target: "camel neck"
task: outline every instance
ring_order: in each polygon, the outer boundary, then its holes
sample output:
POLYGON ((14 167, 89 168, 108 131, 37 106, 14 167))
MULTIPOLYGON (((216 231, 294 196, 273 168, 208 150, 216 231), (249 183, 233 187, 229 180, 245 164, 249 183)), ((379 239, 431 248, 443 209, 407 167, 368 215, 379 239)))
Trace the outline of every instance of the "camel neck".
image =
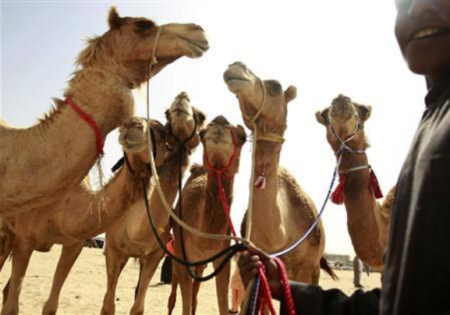
MULTIPOLYGON (((168 204, 173 205, 173 204, 178 193, 179 172, 183 176, 189 163, 189 156, 185 153, 181 164, 180 163, 180 150, 179 147, 170 152, 165 159, 163 164, 157 168, 158 175, 160 180, 160 184, 168 204)), ((149 246, 157 246, 156 243, 148 242, 148 237, 151 233, 145 208, 143 203, 133 209, 133 211, 139 212, 135 215, 130 214, 129 219, 126 224, 129 226, 128 231, 130 239, 143 243, 148 243, 149 246)), ((154 189, 151 193, 150 198, 150 204, 156 226, 163 229, 167 224, 169 220, 169 216, 162 201, 158 192, 154 189)))
MULTIPOLYGON (((63 193, 79 184, 88 173, 98 157, 97 138, 90 125, 80 118, 76 112, 62 101, 56 100, 57 109, 40 123, 30 128, 15 131, 11 136, 17 139, 17 144, 28 149, 15 153, 15 163, 27 166, 20 169, 21 173, 14 175, 20 177, 9 185, 4 194, 14 196, 14 204, 23 211, 27 211, 37 208, 49 206, 57 201, 63 193), (35 183, 26 179, 31 173, 36 178, 45 178, 45 181, 41 181, 39 191, 34 187, 35 183), (27 192, 18 197, 15 193, 10 195, 9 191, 14 192, 20 191, 27 192), (33 163, 28 163, 30 151, 33 155, 33 163), (45 194, 41 192, 52 192, 45 194)), ((131 91, 118 81, 117 77, 108 77, 105 73, 89 69, 79 70, 70 82, 68 88, 65 92, 65 97, 70 98, 87 114, 95 121, 103 139, 111 131, 121 125, 133 114, 134 106, 131 91)), ((8 209, 9 200, 5 199, 5 205, 0 204, 2 209, 8 209)), ((6 150, 5 154, 9 154, 6 150)))
MULTIPOLYGON (((228 222, 223 203, 219 197, 219 187, 218 178, 213 175, 207 175, 206 192, 205 197, 204 210, 202 213, 203 218, 201 221, 205 228, 215 233, 224 234, 228 231, 228 222)), ((226 199, 228 204, 230 208, 233 200, 233 195, 232 193, 233 189, 234 177, 230 178, 223 176, 221 179, 222 186, 224 190, 226 199)))
MULTIPOLYGON (((136 165, 136 163, 132 163, 133 173, 125 164, 110 181, 99 191, 94 193, 90 191, 90 197, 86 198, 71 196, 70 200, 78 203, 68 215, 73 217, 70 221, 70 229, 67 233, 81 239, 87 239, 95 236, 103 232, 121 217, 130 206, 133 203, 143 198, 142 183, 143 178, 147 183, 150 177, 142 178, 136 174, 136 170, 143 168, 136 165), (82 201, 83 205, 79 204, 82 201)), ((65 221, 69 221, 66 217, 65 221)))
POLYGON ((260 176, 265 177, 265 189, 259 189, 254 186, 253 198, 252 233, 251 240, 255 241, 257 245, 265 247, 265 250, 274 250, 280 248, 280 244, 284 244, 286 237, 285 233, 282 227, 282 219, 277 200, 279 188, 278 177, 278 170, 282 144, 274 142, 262 141, 258 141, 255 157, 256 161, 254 169, 255 173, 255 180, 260 176))
MULTIPOLYGON (((381 222, 379 211, 379 206, 372 191, 370 179, 370 169, 363 169, 348 173, 344 193, 344 202, 348 218, 347 223, 350 236, 356 252, 359 258, 373 266, 382 266, 382 258, 384 254, 384 250, 379 241, 373 240, 380 240, 381 222)), ((359 166, 368 165, 368 159, 366 154, 346 153, 342 158, 340 170, 348 170, 359 166)))

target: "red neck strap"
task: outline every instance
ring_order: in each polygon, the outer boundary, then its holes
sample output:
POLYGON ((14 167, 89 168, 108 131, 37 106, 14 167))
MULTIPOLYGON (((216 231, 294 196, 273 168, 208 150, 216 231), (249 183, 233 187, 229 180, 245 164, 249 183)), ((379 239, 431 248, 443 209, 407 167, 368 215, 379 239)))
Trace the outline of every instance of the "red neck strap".
POLYGON ((103 155, 104 140, 103 138, 100 130, 94 119, 87 113, 80 108, 71 98, 66 98, 65 103, 69 105, 81 118, 83 120, 92 128, 95 134, 98 154, 103 155))

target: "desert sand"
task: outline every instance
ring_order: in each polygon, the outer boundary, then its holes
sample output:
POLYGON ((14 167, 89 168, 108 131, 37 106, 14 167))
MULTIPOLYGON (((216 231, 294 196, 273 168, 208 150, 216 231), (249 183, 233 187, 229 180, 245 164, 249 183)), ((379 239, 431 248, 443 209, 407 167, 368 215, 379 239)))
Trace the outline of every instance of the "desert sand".
MULTIPOLYGON (((85 248, 73 268, 62 290, 59 306, 58 314, 69 315, 84 315, 99 314, 101 309, 106 286, 106 277, 105 260, 101 249, 85 248)), ((34 252, 27 273, 24 279, 20 301, 20 314, 27 315, 35 315, 40 313, 49 293, 54 272, 62 247, 56 244, 49 253, 34 252)), ((134 290, 137 282, 139 267, 131 259, 123 272, 118 285, 116 300, 116 315, 128 314, 134 300, 134 290)), ((146 299, 146 314, 167 314, 167 300, 171 287, 167 285, 157 285, 160 278, 160 266, 157 270, 151 282, 146 299)), ((213 280, 202 285, 199 296, 197 314, 202 315, 218 314, 215 293, 215 284, 213 280)), ((340 279, 339 281, 334 281, 327 275, 321 275, 320 285, 325 288, 338 288, 350 295, 354 290, 353 283, 353 271, 336 271, 340 279)), ((369 276, 364 274, 362 282, 366 291, 380 286, 380 273, 373 273, 369 276)), ((11 270, 11 262, 7 261, 0 275, 0 287, 4 287, 9 277, 11 270)), ((174 314, 181 314, 181 294, 178 289, 177 304, 174 314)), ((212 271, 208 267, 207 271, 212 271)))

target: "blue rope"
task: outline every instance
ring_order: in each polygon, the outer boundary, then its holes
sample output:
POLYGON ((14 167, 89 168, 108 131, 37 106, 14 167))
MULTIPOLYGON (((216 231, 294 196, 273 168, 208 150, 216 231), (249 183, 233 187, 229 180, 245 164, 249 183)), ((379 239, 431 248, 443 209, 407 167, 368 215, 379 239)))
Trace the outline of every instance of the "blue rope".
POLYGON ((339 158, 336 165, 334 170, 333 175, 329 189, 320 211, 318 215, 313 223, 306 233, 296 242, 287 248, 276 253, 270 254, 270 257, 278 257, 286 254, 292 251, 297 247, 303 243, 306 239, 312 232, 317 225, 326 207, 327 203, 330 198, 332 191, 336 178, 341 160, 342 154, 345 149, 344 142, 338 151, 340 153, 339 158))
POLYGON ((254 284, 253 289, 251 295, 250 303, 248 313, 247 311, 247 315, 254 315, 256 311, 257 301, 258 294, 260 285, 260 279, 258 275, 257 274, 254 284))

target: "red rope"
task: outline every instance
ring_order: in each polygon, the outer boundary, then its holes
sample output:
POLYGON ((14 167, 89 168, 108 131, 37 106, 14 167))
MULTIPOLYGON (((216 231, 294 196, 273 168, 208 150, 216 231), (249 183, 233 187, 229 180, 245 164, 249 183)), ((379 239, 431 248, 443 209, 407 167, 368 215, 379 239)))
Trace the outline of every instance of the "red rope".
POLYGON ((286 270, 284 265, 280 258, 276 257, 274 259, 278 266, 280 271, 282 284, 284 293, 285 300, 288 310, 288 314, 291 315, 296 315, 295 306, 292 295, 286 270))
POLYGON ((339 184, 336 188, 334 192, 332 193, 331 198, 332 202, 339 205, 343 203, 344 201, 344 192, 346 183, 347 175, 348 174, 340 174, 339 177, 339 184))
POLYGON ((258 294, 258 300, 255 314, 265 315, 266 313, 266 309, 268 306, 270 313, 270 314, 275 315, 277 315, 276 314, 272 301, 272 297, 269 286, 268 281, 266 277, 266 271, 264 266, 263 266, 258 270, 260 281, 260 286, 258 294))
POLYGON ((230 128, 229 130, 230 134, 233 142, 234 150, 232 155, 228 163, 225 167, 220 168, 216 168, 210 163, 206 148, 205 147, 204 154, 204 159, 207 167, 213 171, 216 177, 218 183, 218 187, 219 197, 221 201, 227 220, 230 231, 233 236, 237 236, 231 219, 230 212, 230 206, 227 199, 225 190, 223 186, 222 179, 225 173, 229 168, 233 166, 237 157, 238 152, 237 147, 237 142, 234 134, 230 128))
POLYGON ((373 170, 370 170, 370 188, 374 193, 375 198, 377 198, 378 199, 383 197, 383 195, 377 178, 373 170))
POLYGON ((218 174, 216 176, 218 184, 219 195, 225 214, 227 218, 227 222, 230 229, 232 235, 236 237, 236 233, 233 224, 231 220, 230 212, 230 208, 222 182, 222 175, 218 174))
POLYGON ((104 153, 103 149, 104 145, 104 140, 103 138, 100 130, 94 119, 87 113, 80 108, 71 98, 66 98, 65 103, 69 105, 81 118, 83 120, 92 128, 95 134, 97 146, 97 150, 100 155, 103 155, 104 153))

